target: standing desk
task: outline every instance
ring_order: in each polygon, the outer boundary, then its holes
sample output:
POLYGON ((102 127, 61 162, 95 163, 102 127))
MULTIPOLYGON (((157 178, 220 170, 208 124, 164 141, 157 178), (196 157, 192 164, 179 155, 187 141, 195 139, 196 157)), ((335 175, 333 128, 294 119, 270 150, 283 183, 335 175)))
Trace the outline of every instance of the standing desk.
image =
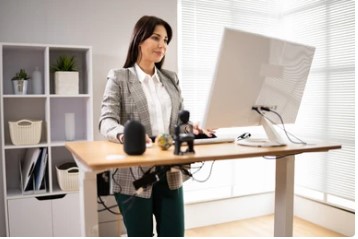
POLYGON ((140 156, 130 156, 126 155, 123 149, 123 145, 105 141, 78 141, 76 142, 68 142, 64 145, 72 154, 79 168, 80 200, 81 222, 81 232, 82 236, 98 236, 97 190, 97 183, 96 174, 108 170, 115 168, 134 166, 146 166, 161 165, 182 164, 207 161, 220 160, 249 158, 253 157, 276 156, 276 179, 275 198, 274 221, 274 236, 292 236, 293 226, 294 181, 294 167, 295 155, 303 153, 324 152, 335 149, 340 149, 342 145, 321 142, 308 145, 290 145, 279 147, 261 148, 240 146, 233 143, 225 143, 195 146, 195 154, 180 156, 173 154, 174 146, 163 152, 159 147, 154 145, 146 150, 144 154, 140 156))

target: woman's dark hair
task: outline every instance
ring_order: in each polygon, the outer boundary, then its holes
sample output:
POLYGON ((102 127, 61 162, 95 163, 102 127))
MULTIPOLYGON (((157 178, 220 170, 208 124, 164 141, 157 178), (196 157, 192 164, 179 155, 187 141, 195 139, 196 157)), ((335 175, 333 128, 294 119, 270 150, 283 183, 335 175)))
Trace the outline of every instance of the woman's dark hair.
MULTIPOLYGON (((142 16, 135 25, 127 55, 126 61, 123 67, 126 68, 134 66, 138 58, 139 52, 139 44, 141 43, 152 35, 154 31, 156 26, 161 25, 166 29, 168 40, 167 42, 169 43, 172 37, 172 30, 169 24, 165 21, 157 17, 153 16, 142 16)), ((162 60, 154 65, 160 70, 164 62, 165 55, 162 60)))

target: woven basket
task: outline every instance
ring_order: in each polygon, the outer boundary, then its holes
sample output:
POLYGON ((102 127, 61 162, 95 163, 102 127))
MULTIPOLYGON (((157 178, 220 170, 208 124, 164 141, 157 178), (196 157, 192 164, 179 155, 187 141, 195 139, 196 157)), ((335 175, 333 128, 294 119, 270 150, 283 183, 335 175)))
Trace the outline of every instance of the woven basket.
POLYGON ((40 142, 41 138, 42 125, 42 121, 32 121, 30 120, 24 119, 15 122, 11 121, 7 122, 9 123, 10 135, 11 140, 14 145, 28 145, 37 144, 40 142))
POLYGON ((66 163, 59 166, 56 166, 57 177, 60 188, 64 191, 78 191, 79 189, 79 172, 78 168, 76 164, 69 162, 71 163, 66 163))

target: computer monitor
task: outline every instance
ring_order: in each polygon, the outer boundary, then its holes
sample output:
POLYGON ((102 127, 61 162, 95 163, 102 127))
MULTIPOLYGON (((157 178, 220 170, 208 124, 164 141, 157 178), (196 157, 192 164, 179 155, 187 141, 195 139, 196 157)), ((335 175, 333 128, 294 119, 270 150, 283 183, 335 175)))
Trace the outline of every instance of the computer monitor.
POLYGON ((225 28, 223 34, 215 71, 209 95, 203 120, 201 126, 207 129, 263 125, 269 141, 264 143, 259 140, 256 146, 268 146, 285 145, 286 141, 280 138, 280 134, 270 121, 253 109, 254 106, 263 114, 268 116, 269 113, 261 109, 269 109, 273 110, 282 116, 284 123, 294 123, 298 112, 315 51, 314 47, 234 29, 225 28))

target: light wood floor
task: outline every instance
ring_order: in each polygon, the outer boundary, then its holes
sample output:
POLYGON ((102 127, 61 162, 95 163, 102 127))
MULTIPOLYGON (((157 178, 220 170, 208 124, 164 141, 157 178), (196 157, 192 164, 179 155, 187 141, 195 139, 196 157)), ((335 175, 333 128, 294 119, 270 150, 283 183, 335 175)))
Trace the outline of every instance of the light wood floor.
MULTIPOLYGON (((273 215, 272 215, 242 220, 221 224, 204 227, 190 229, 185 232, 185 237, 231 237, 229 236, 239 237, 243 236, 248 237, 272 237, 274 230, 274 219, 273 215)), ((324 228, 306 221, 299 218, 295 217, 293 227, 293 237, 340 237, 345 236, 337 233, 324 228)))

